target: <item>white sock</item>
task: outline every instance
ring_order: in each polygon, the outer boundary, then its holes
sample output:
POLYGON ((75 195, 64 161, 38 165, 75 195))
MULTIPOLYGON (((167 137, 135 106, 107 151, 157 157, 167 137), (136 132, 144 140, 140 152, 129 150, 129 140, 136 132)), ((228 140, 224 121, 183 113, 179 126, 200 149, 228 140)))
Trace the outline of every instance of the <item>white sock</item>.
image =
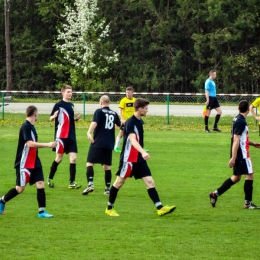
POLYGON ((121 139, 122 138, 118 137, 117 136, 114 148, 115 149, 119 148, 121 140, 121 139))

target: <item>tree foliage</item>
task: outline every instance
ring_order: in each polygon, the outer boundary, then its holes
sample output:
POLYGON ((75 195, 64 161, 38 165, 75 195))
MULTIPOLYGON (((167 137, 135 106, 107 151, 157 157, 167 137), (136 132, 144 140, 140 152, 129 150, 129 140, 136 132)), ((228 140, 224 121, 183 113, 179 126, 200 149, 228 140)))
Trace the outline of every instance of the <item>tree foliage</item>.
MULTIPOLYGON (((77 5, 81 0, 66 0, 56 1, 52 0, 28 1, 15 0, 11 2, 11 39, 13 74, 13 85, 15 89, 35 90, 54 89, 65 83, 72 84, 76 89, 87 90, 119 91, 124 89, 127 85, 132 84, 137 91, 202 92, 205 80, 210 69, 215 68, 218 74, 217 79, 218 92, 234 93, 259 93, 260 71, 260 50, 259 31, 260 23, 259 19, 260 7, 257 0, 239 0, 235 2, 228 0, 215 1, 211 0, 112 0, 86 1, 90 3, 98 3, 93 10, 92 24, 86 18, 79 15, 84 8, 91 7, 86 5, 77 5), (63 49, 62 44, 67 44, 66 39, 72 43, 72 52, 67 48, 63 49), (118 62, 109 59, 113 54, 114 49, 118 54, 118 62), (65 33, 62 39, 59 32, 65 33), (106 32, 102 38, 102 31, 106 32), (69 18, 69 13, 74 15, 69 18)), ((5 51, 4 34, 0 38, 1 43, 0 52, 1 57, 0 84, 1 89, 5 89, 5 51)), ((2 17, 0 27, 4 33, 4 19, 3 14, 4 1, 0 0, 2 17)))

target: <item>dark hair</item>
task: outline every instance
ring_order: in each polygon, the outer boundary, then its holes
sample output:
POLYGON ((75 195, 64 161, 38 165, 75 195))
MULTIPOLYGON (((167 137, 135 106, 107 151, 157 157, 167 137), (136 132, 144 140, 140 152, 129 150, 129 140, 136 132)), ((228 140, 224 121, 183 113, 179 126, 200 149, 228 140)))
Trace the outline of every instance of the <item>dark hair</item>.
POLYGON ((137 98, 134 103, 134 107, 136 112, 139 108, 142 108, 148 105, 149 103, 149 101, 145 99, 141 98, 137 98))
POLYGON ((133 87, 131 86, 130 86, 126 88, 126 91, 134 91, 133 87))
POLYGON ((240 102, 238 108, 241 113, 243 113, 247 112, 249 108, 249 104, 247 100, 243 100, 241 101, 240 102))
POLYGON ((209 76, 210 75, 216 72, 216 70, 212 69, 214 70, 210 70, 209 72, 209 76))
POLYGON ((63 92, 67 89, 71 89, 73 88, 69 85, 65 85, 61 88, 61 92, 63 92))
POLYGON ((38 109, 34 106, 29 106, 28 108, 27 106, 26 113, 26 117, 31 117, 37 110, 38 109))

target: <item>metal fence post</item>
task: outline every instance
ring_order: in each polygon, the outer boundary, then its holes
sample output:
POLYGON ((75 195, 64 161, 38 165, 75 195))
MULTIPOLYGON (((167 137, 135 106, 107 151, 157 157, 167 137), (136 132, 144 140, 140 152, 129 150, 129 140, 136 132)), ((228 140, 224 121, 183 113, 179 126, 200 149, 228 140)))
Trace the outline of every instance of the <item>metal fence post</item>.
POLYGON ((167 110, 167 124, 171 123, 170 122, 169 115, 169 109, 170 101, 169 94, 166 95, 167 110))
POLYGON ((83 93, 83 120, 87 119, 86 118, 86 95, 87 94, 83 93))
POLYGON ((4 101, 4 97, 5 93, 3 91, 2 94, 2 120, 4 120, 4 104, 5 106, 4 101))

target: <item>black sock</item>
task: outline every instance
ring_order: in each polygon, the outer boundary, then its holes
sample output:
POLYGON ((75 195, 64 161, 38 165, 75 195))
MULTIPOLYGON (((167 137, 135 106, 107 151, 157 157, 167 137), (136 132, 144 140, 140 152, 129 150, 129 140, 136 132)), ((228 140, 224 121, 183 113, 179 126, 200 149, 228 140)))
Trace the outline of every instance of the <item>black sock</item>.
POLYGON ((4 203, 5 203, 17 196, 19 194, 16 189, 17 188, 13 188, 9 190, 4 197, 4 200, 1 201, 4 203))
POLYGON ((207 116, 205 116, 204 120, 205 126, 205 130, 208 129, 208 121, 209 117, 207 116))
POLYGON ((217 125, 219 121, 221 115, 217 114, 215 118, 214 128, 217 128, 217 125))
POLYGON ((244 185, 245 200, 252 202, 250 201, 252 201, 253 187, 253 180, 245 180, 244 185))
POLYGON ((60 163, 58 163, 54 160, 50 168, 50 170, 49 179, 53 179, 55 174, 57 170, 57 168, 59 164, 60 163))
POLYGON ((108 188, 110 187, 112 176, 111 170, 106 170, 105 173, 105 187, 108 188))
POLYGON ((42 189, 37 189, 37 195, 38 207, 41 208, 45 208, 46 206, 46 197, 44 188, 42 189))
POLYGON ((87 180, 89 185, 93 185, 94 171, 93 166, 87 166, 87 170, 86 174, 87 180))
POLYGON ((232 178, 228 178, 228 179, 224 181, 222 185, 217 189, 219 197, 221 195, 229 189, 235 184, 231 179, 232 178))
POLYGON ((154 203, 157 208, 157 209, 161 209, 163 206, 159 198, 158 192, 157 191, 155 187, 153 188, 151 188, 147 190, 148 192, 148 194, 151 199, 154 203))
POLYGON ((75 181, 76 171, 76 164, 74 163, 70 163, 70 183, 71 183, 75 181))
POLYGON ((107 207, 109 210, 112 209, 116 199, 119 189, 118 189, 113 186, 112 186, 110 190, 109 198, 108 203, 108 207, 107 207))

